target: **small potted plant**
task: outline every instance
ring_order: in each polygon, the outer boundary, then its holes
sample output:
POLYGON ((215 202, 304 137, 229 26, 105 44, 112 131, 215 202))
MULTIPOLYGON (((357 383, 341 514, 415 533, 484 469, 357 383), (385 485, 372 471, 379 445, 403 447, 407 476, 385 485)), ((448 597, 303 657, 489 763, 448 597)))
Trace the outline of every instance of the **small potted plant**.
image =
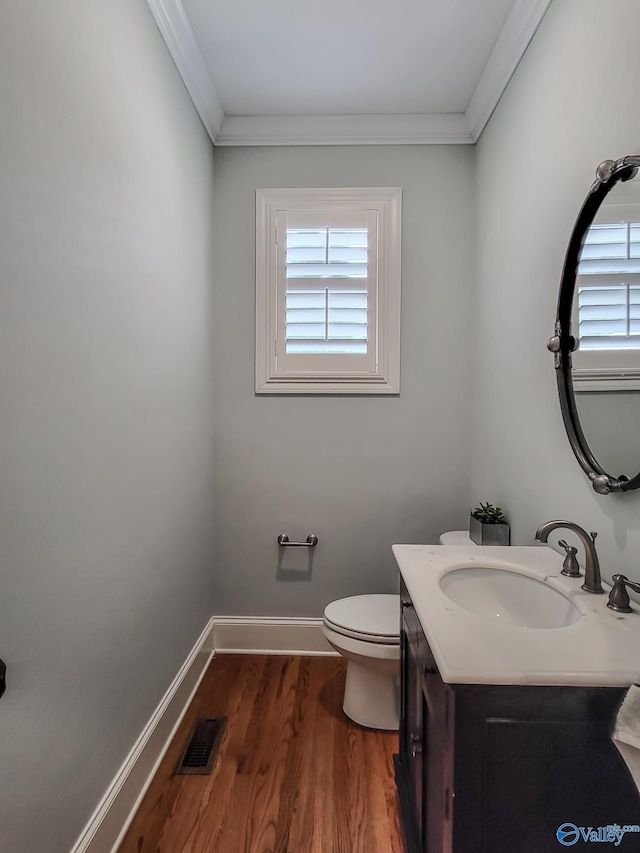
POLYGON ((481 503, 470 512, 469 531, 471 540, 479 545, 510 545, 510 526, 501 508, 488 503, 481 503))

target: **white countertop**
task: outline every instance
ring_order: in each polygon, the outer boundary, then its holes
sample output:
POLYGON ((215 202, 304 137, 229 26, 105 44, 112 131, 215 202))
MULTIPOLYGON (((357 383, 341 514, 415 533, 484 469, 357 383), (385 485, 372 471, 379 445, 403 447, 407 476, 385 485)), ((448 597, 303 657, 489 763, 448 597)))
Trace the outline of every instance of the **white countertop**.
POLYGON ((640 611, 636 603, 631 614, 616 613, 607 607, 609 586, 605 583, 605 595, 597 595, 581 590, 582 580, 561 576, 563 557, 548 546, 482 546, 474 548, 438 545, 400 545, 392 545, 394 555, 443 679, 446 683, 600 686, 628 686, 640 679, 640 611), (461 566, 505 569, 518 572, 548 583, 571 599, 581 614, 574 624, 560 628, 526 628, 477 615, 452 602, 440 588, 439 581, 444 574, 461 566))

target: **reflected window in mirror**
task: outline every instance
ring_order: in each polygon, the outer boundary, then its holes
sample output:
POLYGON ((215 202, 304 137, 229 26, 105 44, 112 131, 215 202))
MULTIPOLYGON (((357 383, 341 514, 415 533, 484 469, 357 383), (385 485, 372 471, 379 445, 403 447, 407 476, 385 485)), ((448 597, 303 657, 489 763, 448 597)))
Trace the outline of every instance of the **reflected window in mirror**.
POLYGON ((577 331, 578 347, 573 360, 573 375, 576 392, 630 390, 640 390, 640 179, 617 184, 601 206, 585 235, 578 263, 572 327, 577 331))

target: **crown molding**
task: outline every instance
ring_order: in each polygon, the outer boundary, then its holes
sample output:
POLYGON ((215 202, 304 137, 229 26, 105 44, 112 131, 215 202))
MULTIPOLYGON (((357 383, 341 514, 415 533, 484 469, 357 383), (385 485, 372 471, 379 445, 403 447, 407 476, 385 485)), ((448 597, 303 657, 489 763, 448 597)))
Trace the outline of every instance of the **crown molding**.
POLYGON ((546 12, 553 0, 516 0, 500 33, 472 96, 465 115, 468 130, 473 142, 477 141, 489 120, 546 12))
POLYGON ((216 142, 217 146, 247 146, 413 144, 468 144, 472 142, 463 114, 425 114, 421 115, 320 115, 298 116, 226 116, 216 142))
POLYGON ((148 6, 165 43, 207 132, 214 143, 225 117, 222 105, 183 6, 181 0, 146 0, 148 6))
POLYGON ((472 96, 465 114, 357 115, 259 116, 225 116, 222 105, 183 6, 181 0, 146 0, 148 6, 198 113, 212 141, 219 146, 355 145, 414 144, 471 144, 477 141, 492 114, 552 0, 517 0, 509 14, 472 96))

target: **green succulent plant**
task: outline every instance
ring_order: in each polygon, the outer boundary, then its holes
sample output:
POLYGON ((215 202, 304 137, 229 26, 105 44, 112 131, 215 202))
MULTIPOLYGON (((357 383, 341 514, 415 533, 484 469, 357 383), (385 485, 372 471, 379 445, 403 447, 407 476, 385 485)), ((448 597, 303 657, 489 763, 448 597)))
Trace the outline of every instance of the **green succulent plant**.
POLYGON ((482 523, 489 524, 504 524, 508 523, 506 518, 501 508, 499 507, 495 507, 489 503, 481 503, 471 511, 472 516, 482 523))

